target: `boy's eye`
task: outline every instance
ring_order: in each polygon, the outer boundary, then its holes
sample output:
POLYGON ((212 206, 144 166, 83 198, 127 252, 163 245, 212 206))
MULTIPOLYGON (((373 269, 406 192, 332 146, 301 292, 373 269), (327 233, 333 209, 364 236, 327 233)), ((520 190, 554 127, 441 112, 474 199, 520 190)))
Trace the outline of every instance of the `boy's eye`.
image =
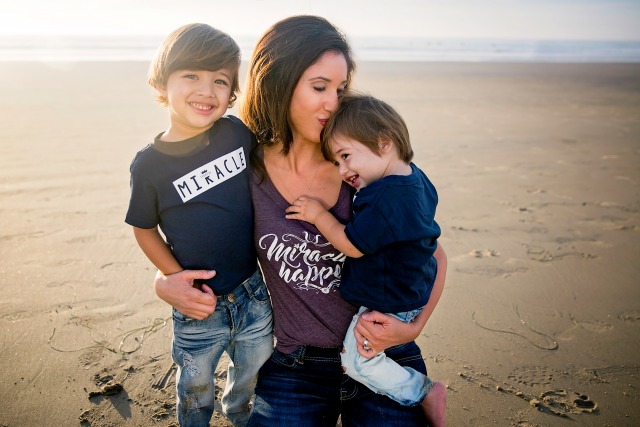
POLYGON ((186 74, 184 77, 188 79, 192 79, 193 80, 197 79, 197 76, 194 74, 186 74))
POLYGON ((345 154, 347 153, 343 154, 342 153, 341 157, 344 161, 345 160, 348 158, 349 154, 345 154))
POLYGON ((221 79, 217 79, 219 80, 216 80, 216 84, 221 84, 227 86, 229 86, 229 83, 226 81, 221 79))

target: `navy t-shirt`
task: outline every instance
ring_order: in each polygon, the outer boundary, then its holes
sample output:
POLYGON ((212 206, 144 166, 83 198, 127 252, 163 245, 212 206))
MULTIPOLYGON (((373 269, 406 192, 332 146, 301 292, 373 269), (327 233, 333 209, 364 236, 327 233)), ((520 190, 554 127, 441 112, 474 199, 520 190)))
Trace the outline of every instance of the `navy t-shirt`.
POLYGON ((158 139, 137 153, 131 165, 131 199, 125 222, 133 226, 146 229, 159 226, 166 238, 176 259, 184 269, 216 269, 217 275, 206 282, 218 295, 228 293, 254 273, 257 267, 257 260, 253 240, 253 216, 250 192, 249 154, 255 143, 255 137, 240 120, 231 115, 218 119, 208 131, 187 140, 178 142, 166 142, 158 139))
POLYGON ((438 197, 435 187, 418 167, 411 163, 412 174, 407 176, 390 175, 363 188, 356 194, 353 205, 354 216, 344 230, 350 242, 365 256, 347 259, 340 289, 341 294, 346 301, 387 313, 403 312, 423 307, 428 301, 437 271, 437 263, 433 255, 437 246, 437 239, 440 235, 440 228, 434 219, 438 197))

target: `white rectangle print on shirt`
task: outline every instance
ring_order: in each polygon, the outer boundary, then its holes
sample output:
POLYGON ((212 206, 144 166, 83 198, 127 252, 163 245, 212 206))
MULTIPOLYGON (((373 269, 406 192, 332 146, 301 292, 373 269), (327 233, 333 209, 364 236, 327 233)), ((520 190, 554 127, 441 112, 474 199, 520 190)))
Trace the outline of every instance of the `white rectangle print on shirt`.
POLYGON ((173 181, 173 185, 184 203, 225 181, 237 175, 247 168, 243 147, 236 150, 218 158, 196 169, 173 181))

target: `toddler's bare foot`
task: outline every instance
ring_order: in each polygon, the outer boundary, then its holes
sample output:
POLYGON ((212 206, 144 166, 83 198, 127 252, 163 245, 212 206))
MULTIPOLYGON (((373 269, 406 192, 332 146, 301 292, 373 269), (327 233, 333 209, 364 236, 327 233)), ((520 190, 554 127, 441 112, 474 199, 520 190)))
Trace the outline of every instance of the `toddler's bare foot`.
POLYGON ((425 399, 421 402, 421 406, 431 427, 445 427, 446 390, 445 385, 441 382, 434 382, 432 387, 425 399))

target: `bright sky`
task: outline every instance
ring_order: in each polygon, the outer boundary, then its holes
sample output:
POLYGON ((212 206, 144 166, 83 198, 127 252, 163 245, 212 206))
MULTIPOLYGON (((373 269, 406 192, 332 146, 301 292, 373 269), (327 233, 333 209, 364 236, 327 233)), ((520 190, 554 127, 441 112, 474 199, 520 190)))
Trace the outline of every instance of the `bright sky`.
POLYGON ((450 38, 563 39, 627 39, 640 40, 640 0, 234 0, 0 0, 0 34, 92 34, 99 35, 130 34, 165 35, 181 25, 193 22, 205 22, 234 36, 259 36, 272 24, 287 16, 298 14, 316 14, 326 17, 350 37, 369 36, 394 36, 450 38))

